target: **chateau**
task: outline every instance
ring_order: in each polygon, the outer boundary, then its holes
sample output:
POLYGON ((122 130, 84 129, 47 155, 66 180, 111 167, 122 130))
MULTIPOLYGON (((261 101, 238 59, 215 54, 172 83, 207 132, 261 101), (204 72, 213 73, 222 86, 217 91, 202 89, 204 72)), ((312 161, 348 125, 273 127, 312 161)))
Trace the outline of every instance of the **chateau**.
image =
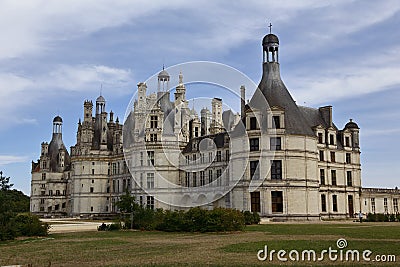
POLYGON ((298 106, 291 96, 280 76, 279 53, 279 38, 271 33, 262 38, 263 72, 259 85, 250 101, 245 102, 245 87, 239 85, 241 94, 241 109, 239 114, 223 109, 222 98, 212 98, 211 109, 203 108, 198 116, 197 111, 189 108, 183 74, 181 72, 172 100, 169 86, 170 76, 164 68, 159 74, 157 93, 148 94, 147 83, 138 83, 138 94, 131 111, 122 125, 112 112, 106 113, 106 100, 100 95, 94 105, 90 100, 83 103, 83 121, 79 120, 75 145, 68 152, 62 140, 62 118, 58 116, 53 119, 53 135, 50 143, 42 142, 39 161, 32 163, 31 212, 43 216, 91 216, 106 217, 117 213, 116 201, 128 190, 140 204, 151 208, 182 209, 194 206, 200 206, 206 208, 225 207, 258 212, 261 216, 277 220, 309 220, 350 218, 360 211, 364 213, 398 213, 399 189, 362 188, 361 177, 359 127, 352 119, 340 129, 332 120, 332 106, 314 108, 298 106))

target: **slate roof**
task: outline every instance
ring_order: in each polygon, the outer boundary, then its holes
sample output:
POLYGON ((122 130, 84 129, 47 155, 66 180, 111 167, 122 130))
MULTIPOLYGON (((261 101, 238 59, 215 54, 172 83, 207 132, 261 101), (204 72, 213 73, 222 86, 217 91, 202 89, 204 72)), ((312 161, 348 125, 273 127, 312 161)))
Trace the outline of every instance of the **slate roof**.
POLYGON ((264 72, 260 83, 250 102, 250 107, 254 107, 262 111, 270 107, 279 107, 284 110, 285 118, 285 129, 287 134, 293 134, 311 136, 315 136, 315 135, 308 122, 304 117, 303 113, 299 109, 280 77, 279 63, 275 62, 271 62, 269 63, 264 63, 264 72))

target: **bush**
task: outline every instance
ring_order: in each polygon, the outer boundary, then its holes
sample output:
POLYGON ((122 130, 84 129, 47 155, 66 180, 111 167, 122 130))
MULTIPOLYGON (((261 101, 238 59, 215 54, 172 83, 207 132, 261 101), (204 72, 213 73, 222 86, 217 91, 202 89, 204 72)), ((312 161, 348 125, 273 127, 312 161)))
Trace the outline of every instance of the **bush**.
POLYGON ((245 220, 245 224, 247 225, 258 224, 260 221, 261 220, 259 214, 256 212, 251 213, 250 211, 243 211, 244 218, 245 220))
POLYGON ((46 236, 50 227, 47 223, 45 223, 41 222, 37 216, 30 214, 21 214, 13 218, 12 223, 13 223, 16 234, 16 236, 46 236))
POLYGON ((97 228, 99 232, 100 231, 116 231, 121 229, 121 225, 120 223, 116 223, 108 224, 103 223, 97 228))

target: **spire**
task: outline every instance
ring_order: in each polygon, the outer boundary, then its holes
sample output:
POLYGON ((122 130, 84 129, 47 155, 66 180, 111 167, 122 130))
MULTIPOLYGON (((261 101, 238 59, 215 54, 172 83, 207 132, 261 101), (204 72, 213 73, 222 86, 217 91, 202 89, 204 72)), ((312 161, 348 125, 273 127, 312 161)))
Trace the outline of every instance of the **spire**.
POLYGON ((275 34, 269 33, 264 37, 262 42, 263 50, 263 72, 261 80, 258 87, 252 97, 250 103, 250 108, 255 108, 264 111, 266 105, 270 107, 278 107, 284 110, 284 125, 282 125, 285 129, 286 133, 313 136, 315 135, 311 128, 307 126, 308 123, 301 112, 290 94, 281 78, 278 59, 279 39, 275 34))
POLYGON ((269 31, 271 35, 272 33, 272 24, 270 23, 268 27, 269 27, 269 31))
POLYGON ((179 84, 182 85, 183 83, 183 75, 181 71, 180 70, 179 79, 179 84))

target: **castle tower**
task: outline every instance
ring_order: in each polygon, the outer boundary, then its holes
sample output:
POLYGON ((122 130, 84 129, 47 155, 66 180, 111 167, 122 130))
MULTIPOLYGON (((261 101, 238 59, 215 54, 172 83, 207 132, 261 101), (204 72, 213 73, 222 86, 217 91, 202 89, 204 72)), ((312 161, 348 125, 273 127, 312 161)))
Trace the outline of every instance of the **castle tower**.
POLYGON ((62 118, 60 116, 56 116, 53 121, 53 137, 55 134, 59 134, 62 135, 62 118))
POLYGON ((168 72, 164 69, 164 65, 163 67, 163 69, 158 75, 158 85, 157 92, 161 92, 159 91, 165 92, 169 90, 169 86, 170 76, 168 72))
POLYGON ((213 98, 212 101, 212 120, 210 132, 211 134, 215 134, 219 133, 223 131, 222 111, 222 99, 218 98, 213 98))
POLYGON ((84 122, 91 122, 92 120, 93 105, 92 101, 86 100, 84 103, 84 122))
POLYGON ((203 108, 201 111, 201 134, 202 136, 211 134, 210 133, 210 125, 211 115, 209 110, 207 109, 209 108, 203 108))

